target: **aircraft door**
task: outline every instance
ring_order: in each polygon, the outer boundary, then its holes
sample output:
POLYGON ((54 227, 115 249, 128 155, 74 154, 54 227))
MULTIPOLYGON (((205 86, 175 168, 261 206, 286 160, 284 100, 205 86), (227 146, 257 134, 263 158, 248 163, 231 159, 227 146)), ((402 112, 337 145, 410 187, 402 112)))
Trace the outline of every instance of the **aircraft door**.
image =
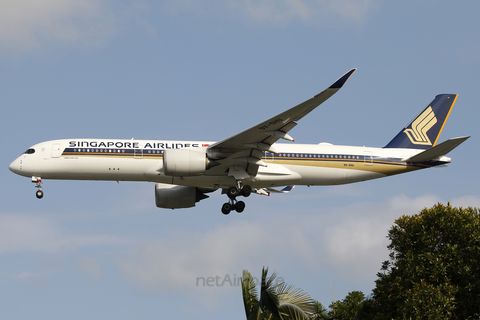
POLYGON ((273 153, 266 151, 265 150, 263 160, 266 162, 273 162, 274 160, 274 153, 273 153))
POLYGON ((134 158, 137 159, 142 159, 143 157, 143 149, 134 149, 134 158))
POLYGON ((370 151, 365 151, 364 154, 364 165, 368 166, 372 166, 373 164, 372 152, 370 151))
POLYGON ((61 155, 61 145, 58 143, 54 143, 53 145, 52 143, 52 148, 51 157, 54 158, 59 158, 61 155))

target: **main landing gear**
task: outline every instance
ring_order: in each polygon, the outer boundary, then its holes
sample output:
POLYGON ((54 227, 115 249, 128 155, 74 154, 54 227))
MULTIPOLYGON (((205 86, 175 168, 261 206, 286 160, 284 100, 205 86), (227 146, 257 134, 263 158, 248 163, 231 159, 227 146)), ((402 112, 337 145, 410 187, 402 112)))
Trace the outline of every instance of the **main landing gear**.
POLYGON ((43 188, 42 190, 41 184, 42 182, 40 177, 37 177, 33 176, 32 179, 32 183, 36 183, 35 187, 37 188, 36 195, 37 198, 39 199, 43 198, 44 193, 43 192, 43 188))
POLYGON ((221 210, 223 214, 227 215, 234 210, 239 213, 243 212, 245 208, 245 203, 242 201, 236 201, 236 197, 240 195, 247 197, 251 194, 252 188, 248 185, 243 185, 239 182, 236 187, 230 187, 227 191, 227 195, 229 198, 229 202, 223 204, 221 210))

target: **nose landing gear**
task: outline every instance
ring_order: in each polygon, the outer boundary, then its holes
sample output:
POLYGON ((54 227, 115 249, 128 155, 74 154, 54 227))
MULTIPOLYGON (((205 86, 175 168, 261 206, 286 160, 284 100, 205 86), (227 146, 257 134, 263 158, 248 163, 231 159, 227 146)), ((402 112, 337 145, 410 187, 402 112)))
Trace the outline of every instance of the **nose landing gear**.
POLYGON ((227 190, 227 195, 229 198, 229 202, 223 204, 221 210, 223 214, 227 215, 234 210, 239 213, 243 212, 245 208, 245 203, 242 201, 236 201, 236 197, 240 195, 247 197, 251 194, 252 188, 248 185, 243 185, 239 182, 236 187, 232 187, 227 190))
POLYGON ((37 177, 33 176, 32 179, 32 183, 36 183, 35 187, 37 188, 36 195, 37 198, 39 199, 43 198, 44 192, 43 194, 43 190, 41 186, 42 180, 41 182, 41 177, 37 177))

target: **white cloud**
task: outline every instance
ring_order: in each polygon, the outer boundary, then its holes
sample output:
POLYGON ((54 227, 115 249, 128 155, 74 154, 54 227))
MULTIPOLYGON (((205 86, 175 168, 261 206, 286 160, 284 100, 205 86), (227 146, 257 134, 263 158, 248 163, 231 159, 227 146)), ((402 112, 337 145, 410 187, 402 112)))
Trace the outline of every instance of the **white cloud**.
MULTIPOLYGON (((85 45, 96 45, 103 42, 131 21, 144 29, 146 33, 155 38, 157 32, 143 15, 150 12, 150 7, 146 1, 140 1, 121 3, 108 0, 16 0, 16 1, 0 1, 0 48, 15 51, 29 50, 42 47, 53 42, 67 43, 71 44, 78 43, 85 45)), ((238 1, 200 0, 196 1, 188 0, 173 0, 167 2, 163 9, 173 14, 186 13, 207 17, 246 19, 250 21, 271 24, 279 24, 295 20, 314 23, 325 20, 330 21, 334 18, 340 18, 346 21, 362 22, 379 7, 380 0, 320 0, 316 1, 294 0, 248 0, 238 1)))
POLYGON ((82 274, 91 280, 95 282, 96 282, 100 281, 102 277, 102 273, 100 265, 97 261, 96 259, 89 257, 84 257, 78 260, 78 266, 81 273, 82 274))
POLYGON ((229 1, 209 0, 201 0, 197 1, 187 0, 171 0, 164 8, 171 13, 186 12, 202 16, 228 17, 237 16, 245 17, 252 21, 271 24, 277 24, 297 20, 314 23, 327 21, 331 21, 336 18, 340 18, 346 21, 358 22, 362 23, 370 14, 374 13, 381 4, 382 0, 319 0, 315 1, 297 0, 233 0, 229 1))
POLYGON ((281 1, 267 0, 258 1, 250 0, 246 0, 234 5, 245 11, 247 15, 257 21, 278 22, 287 21, 296 18, 303 20, 308 20, 310 16, 311 12, 308 6, 301 0, 285 0, 281 1))
POLYGON ((156 38, 156 31, 144 16, 150 12, 150 6, 143 0, 120 2, 108 0, 17 0, 13 1, 0 1, 0 49, 16 52, 42 48, 52 43, 75 44, 94 46, 104 43, 108 38, 120 30, 132 24, 139 25, 151 38, 156 38))
POLYGON ((33 278, 37 277, 38 275, 34 273, 26 271, 22 272, 12 275, 12 278, 21 280, 33 278))
POLYGON ((257 252, 248 252, 251 248, 266 240, 263 228, 256 224, 248 223, 234 223, 226 226, 220 226, 204 234, 187 234, 179 232, 170 239, 161 239, 145 241, 137 248, 133 256, 120 262, 119 266, 124 275, 138 286, 149 289, 179 289, 185 287, 195 286, 197 277, 214 277, 218 275, 224 275, 235 269, 238 264, 239 260, 260 258, 257 252))
POLYGON ((23 271, 12 275, 11 276, 12 279, 30 284, 33 287, 39 290, 45 289, 49 286, 47 282, 41 274, 27 271, 23 271))
POLYGON ((450 202, 451 205, 457 207, 464 207, 462 208, 473 207, 480 208, 480 197, 471 195, 467 195, 461 197, 452 199, 450 202))
POLYGON ((375 11, 379 6, 380 1, 372 0, 323 0, 319 1, 322 5, 324 10, 330 11, 337 14, 343 18, 343 19, 350 20, 357 22, 363 22, 369 14, 375 11))
MULTIPOLYGON (((67 251, 72 252, 86 246, 95 247, 116 245, 122 253, 122 259, 118 258, 119 251, 108 259, 115 259, 121 275, 138 288, 162 292, 185 290, 204 304, 215 304, 225 291, 238 291, 238 283, 233 286, 229 283, 216 290, 204 285, 200 279, 220 277, 220 282, 227 277, 240 277, 243 268, 256 273, 263 265, 277 271, 283 278, 291 278, 288 273, 301 268, 314 274, 321 270, 321 274, 338 279, 346 279, 354 283, 372 283, 383 261, 388 259, 387 241, 386 236, 395 219, 403 215, 411 215, 438 202, 447 203, 435 195, 429 194, 413 198, 401 195, 380 202, 358 202, 350 205, 331 208, 320 207, 314 211, 292 212, 290 208, 273 212, 266 210, 255 216, 258 220, 241 221, 233 220, 202 232, 179 228, 166 235, 160 235, 151 239, 100 234, 79 234, 62 227, 56 220, 43 216, 23 214, 0 214, 0 254, 22 252, 59 253, 67 251)), ((82 275, 95 282, 102 281, 102 269, 99 257, 90 255, 76 260, 75 264, 82 275)), ((42 277, 38 272, 20 271, 11 277, 40 286, 42 277)), ((450 201, 454 206, 480 206, 480 196, 464 196, 450 201)))
POLYGON ((119 245, 128 243, 128 240, 116 236, 103 234, 93 235, 84 235, 75 233, 65 229, 53 220, 48 218, 34 215, 22 214, 0 214, 0 254, 4 253, 21 252, 26 251, 35 252, 50 253, 61 252, 87 246, 110 245, 119 245))
POLYGON ((108 10, 103 1, 85 0, 18 0, 14 1, 0 1, 0 46, 11 48, 26 48, 37 47, 44 41, 58 40, 64 42, 81 42, 89 44, 95 43, 104 37, 115 32, 113 15, 108 10))
MULTIPOLYGON (((197 277, 210 277, 240 274, 241 269, 266 265, 282 274, 280 266, 293 270, 299 265, 330 272, 339 277, 345 277, 358 281, 365 281, 365 277, 372 281, 379 270, 383 261, 388 259, 387 241, 386 236, 395 219, 403 215, 413 215, 425 207, 431 207, 442 199, 429 194, 411 199, 403 194, 379 203, 365 203, 361 202, 346 206, 328 209, 309 214, 287 212, 263 213, 261 220, 245 222, 233 222, 199 234, 178 233, 172 236, 145 241, 135 249, 131 256, 119 262, 119 267, 123 275, 138 287, 156 290, 178 290, 188 288, 190 292, 194 292, 197 277)), ((479 201, 480 197, 472 197, 463 201, 479 201)))
MULTIPOLYGON (((411 215, 417 213, 425 207, 430 207, 442 199, 432 195, 426 195, 415 198, 410 198, 404 195, 400 195, 391 198, 384 202, 374 203, 358 203, 345 207, 337 209, 330 221, 324 228, 322 235, 318 240, 319 244, 323 243, 324 254, 328 257, 328 267, 334 269, 339 275, 357 279, 368 277, 373 278, 380 268, 382 261, 388 259, 387 238, 388 231, 396 219, 403 215, 411 215)), ((325 263, 321 264, 326 267, 325 263)))

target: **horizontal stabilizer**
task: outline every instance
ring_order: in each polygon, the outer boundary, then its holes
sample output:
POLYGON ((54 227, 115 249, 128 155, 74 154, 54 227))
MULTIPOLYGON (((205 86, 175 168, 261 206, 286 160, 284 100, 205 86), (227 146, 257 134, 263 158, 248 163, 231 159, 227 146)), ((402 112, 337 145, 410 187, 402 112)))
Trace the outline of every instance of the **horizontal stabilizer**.
POLYGON ((287 193, 293 190, 295 186, 293 185, 289 186, 287 186, 280 190, 273 188, 267 188, 268 191, 276 193, 287 193))
POLYGON ((280 190, 273 188, 257 188, 253 190, 256 193, 261 195, 265 195, 269 196, 271 192, 272 193, 287 193, 293 190, 295 186, 293 185, 289 186, 287 186, 280 190))
POLYGON ((439 159, 447 154, 462 143, 469 138, 469 136, 463 137, 453 138, 446 141, 433 147, 411 157, 403 160, 403 161, 408 162, 422 162, 439 159))

